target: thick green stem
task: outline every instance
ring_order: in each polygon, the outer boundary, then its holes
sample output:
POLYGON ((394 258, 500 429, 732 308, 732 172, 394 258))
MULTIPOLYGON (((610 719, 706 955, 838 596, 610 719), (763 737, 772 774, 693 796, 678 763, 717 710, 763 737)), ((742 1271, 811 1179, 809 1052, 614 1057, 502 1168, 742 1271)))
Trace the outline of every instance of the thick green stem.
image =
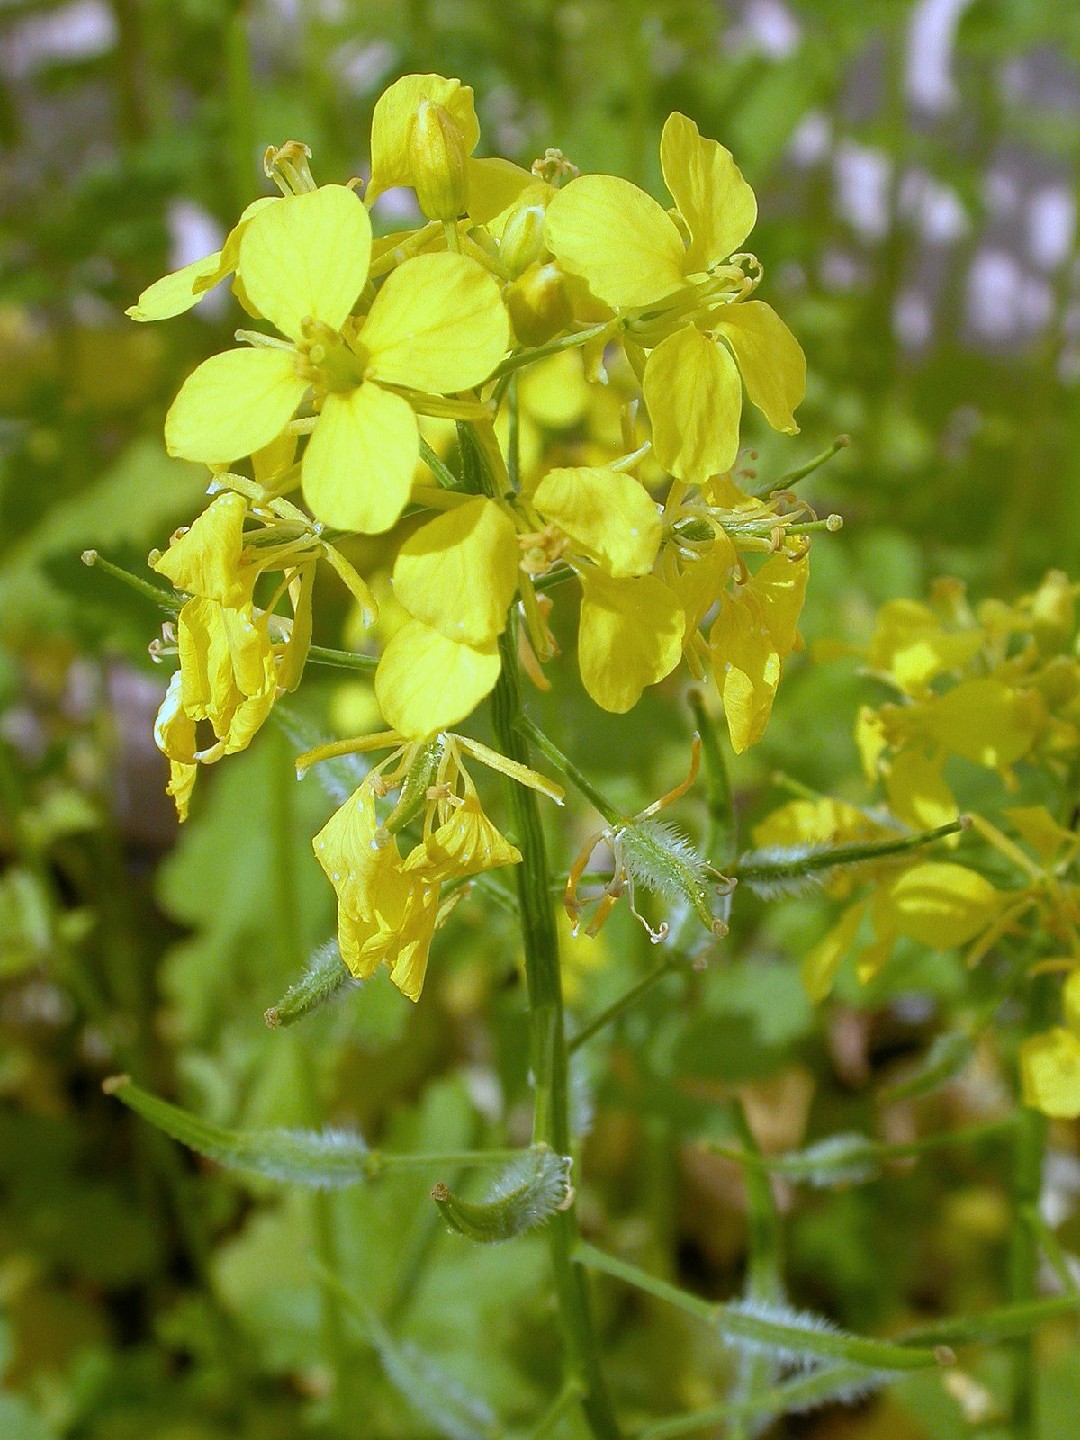
MULTIPOLYGON (((1043 1158, 1048 1122, 1044 1116, 1032 1109, 1023 1109, 1019 1123, 1012 1177, 1012 1189, 1015 1214, 1012 1228, 1009 1259, 1009 1299, 1016 1304, 1035 1299, 1040 1251, 1039 1236, 1026 1219, 1026 1213, 1037 1208, 1040 1196, 1043 1158)), ((1039 1433, 1037 1395, 1038 1370, 1033 1330, 1012 1342, 1013 1394, 1011 1399, 1014 1440, 1036 1440, 1039 1433)))
MULTIPOLYGON (((532 1063, 534 1078, 534 1143, 548 1143, 558 1154, 569 1155, 568 1075, 558 943, 545 842, 536 795, 531 789, 510 782, 509 793, 517 844, 523 861, 516 869, 531 1023, 532 1063)), ((547 1227, 568 1376, 580 1384, 582 1409, 596 1440, 617 1440, 619 1433, 600 1371, 584 1272, 571 1258, 578 1236, 574 1207, 555 1213, 547 1227)), ((500 750, 513 761, 528 767, 532 761, 522 727, 524 716, 513 625, 500 639, 502 671, 492 699, 492 718, 500 750)))
MULTIPOLYGON (((278 743, 279 756, 272 799, 272 837, 276 891, 276 912, 279 917, 279 940, 287 972, 300 970, 305 958, 293 857, 294 792, 293 753, 283 738, 278 743)), ((325 1283, 322 1287, 320 1325, 322 1348, 334 1380, 333 1402, 336 1414, 344 1421, 348 1412, 343 1388, 349 1373, 347 1340, 340 1298, 325 1283)), ((310 1216, 318 1260, 326 1272, 336 1276, 340 1271, 332 1198, 323 1191, 310 1195, 310 1216)), ((303 1100, 310 1124, 318 1124, 318 1098, 310 1072, 302 1065, 299 1072, 308 1079, 303 1100)))

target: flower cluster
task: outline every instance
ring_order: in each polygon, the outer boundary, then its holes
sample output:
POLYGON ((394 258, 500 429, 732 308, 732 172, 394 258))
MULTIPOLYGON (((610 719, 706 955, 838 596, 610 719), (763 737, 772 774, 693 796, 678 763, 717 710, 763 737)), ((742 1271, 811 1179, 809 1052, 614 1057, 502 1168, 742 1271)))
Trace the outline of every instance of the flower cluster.
MULTIPOLYGON (((158 719, 156 738, 171 762, 170 788, 183 817, 198 766, 245 747, 282 693, 299 683, 310 641, 315 560, 325 557, 350 587, 369 626, 377 610, 366 584, 340 552, 349 535, 366 536, 405 616, 379 654, 374 693, 385 722, 406 747, 439 742, 489 695, 509 657, 543 687, 564 629, 552 619, 567 594, 578 594, 577 658, 584 689, 601 708, 623 714, 685 659, 692 676, 714 675, 735 750, 761 739, 786 656, 800 644, 796 626, 807 582, 809 531, 822 524, 789 490, 757 495, 736 466, 743 390, 773 428, 793 433, 806 367, 793 335, 758 293, 763 270, 743 246, 756 218, 756 200, 728 151, 679 113, 666 121, 660 157, 672 209, 617 176, 582 175, 555 150, 526 170, 503 159, 475 157, 479 134, 470 87, 437 75, 409 75, 392 84, 374 107, 369 183, 316 184, 306 147, 294 141, 267 153, 266 171, 281 193, 250 204, 218 252, 154 283, 128 313, 141 322, 172 317, 226 277, 251 321, 236 347, 205 361, 188 377, 165 418, 169 453, 210 467, 213 502, 153 563, 181 594, 179 618, 158 653, 175 648, 181 660, 158 719), (408 231, 377 235, 370 212, 380 193, 411 186, 423 220, 408 231)), ((343 956, 358 975, 386 959, 407 994, 417 989, 445 875, 415 851, 401 861, 394 841, 374 846, 378 778, 370 780, 319 837, 318 852, 340 893, 343 956)), ((472 812, 473 793, 443 775, 423 843, 472 812)))
POLYGON ((1077 833, 1077 777, 1080 766, 1080 634, 1077 629, 1078 585, 1051 571, 1035 591, 1011 605, 992 599, 972 609, 959 582, 943 580, 934 587, 929 605, 900 600, 883 606, 865 655, 869 673, 892 691, 893 699, 859 712, 855 737, 868 780, 883 787, 886 807, 868 811, 832 800, 798 799, 779 808, 754 830, 758 847, 879 846, 883 851, 898 837, 959 820, 958 787, 974 792, 985 810, 987 786, 972 780, 981 769, 999 778, 1001 791, 1022 803, 1004 804, 993 822, 982 813, 970 816, 970 843, 950 837, 955 859, 929 861, 914 848, 834 872, 827 889, 847 902, 836 924, 804 960, 804 979, 814 999, 825 997, 843 960, 853 953, 860 979, 872 979, 904 938, 938 950, 965 947, 971 966, 994 954, 1006 957, 1020 974, 1064 972, 1063 1025, 1028 1037, 1020 1051, 1024 1100, 1051 1115, 1080 1115, 1080 1027, 1077 1000, 1080 971, 1080 837, 1077 833))

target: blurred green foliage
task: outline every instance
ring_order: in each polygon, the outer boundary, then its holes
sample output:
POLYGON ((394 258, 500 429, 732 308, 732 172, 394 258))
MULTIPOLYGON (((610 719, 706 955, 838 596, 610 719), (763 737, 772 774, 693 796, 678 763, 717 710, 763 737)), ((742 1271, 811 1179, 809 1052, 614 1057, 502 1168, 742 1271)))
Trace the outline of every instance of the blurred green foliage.
MULTIPOLYGON (((875 606, 952 572, 979 594, 1009 593, 1080 557, 1080 352, 1074 212, 1080 145, 1080 9, 1056 0, 982 0, 946 7, 893 0, 731 0, 299 0, 243 5, 221 0, 9 0, 0 10, 0 517, 1 880, 0 884, 0 1434, 9 1440, 283 1440, 297 1436, 493 1436, 492 1413, 522 1427, 558 1383, 540 1243, 475 1252, 447 1234, 414 1175, 314 1200, 203 1168, 100 1094, 100 1080, 119 1069, 217 1122, 306 1126, 327 1116, 392 1149, 447 1149, 523 1139, 525 1024, 510 924, 464 912, 443 938, 419 1009, 376 981, 292 1030, 271 1033, 261 1021, 333 923, 307 838, 332 807, 315 778, 291 785, 291 748, 278 733, 219 769, 182 836, 175 835, 149 730, 163 683, 145 653, 161 619, 150 604, 77 560, 88 545, 133 569, 194 509, 204 477, 163 455, 160 421, 184 373, 227 342, 232 320, 212 303, 164 329, 132 327, 122 310, 171 265, 209 249, 263 182, 262 147, 296 136, 312 145, 316 175, 340 180, 362 168, 373 99, 396 74, 434 69, 472 83, 491 148, 527 163, 548 146, 661 191, 655 144, 666 112, 679 108, 731 148, 763 201, 757 248, 811 367, 799 441, 752 434, 763 474, 781 474, 847 431, 853 445, 805 485, 818 513, 842 512, 845 531, 815 545, 806 638, 863 640, 875 606), (916 83, 936 62, 916 44, 930 11, 953 14, 943 104, 916 83), (330 1403, 327 1310, 339 1307, 346 1392, 330 1403), (336 1256, 349 1297, 329 1298, 311 1256, 336 1256)), ((583 1211, 656 1269, 717 1297, 737 1287, 747 1258, 740 1174, 691 1143, 720 1128, 735 1086, 782 1146, 834 1130, 872 1130, 874 1087, 944 1031, 963 985, 955 960, 916 958, 815 1016, 792 962, 825 925, 823 903, 811 899, 751 915, 729 948, 734 959, 686 982, 667 980, 581 1059, 582 1108, 595 1116, 585 1149, 583 1211)), ((863 1330, 1000 1299, 1008 1154, 1000 1138, 848 1191, 787 1195, 788 1277, 796 1300, 863 1330)), ((867 685, 851 665, 793 666, 766 741, 736 770, 739 810, 750 817, 768 804, 775 770, 841 790, 855 769, 849 722, 867 685)), ((599 1319, 612 1383, 630 1414, 713 1403, 731 1366, 718 1341, 645 1301, 602 1290, 599 1319)), ((669 696, 650 697, 628 722, 600 714, 576 692, 548 717, 586 771, 631 810, 668 788, 683 767, 689 719, 669 696)), ((959 1394, 922 1375, 839 1422, 830 1410, 790 1434, 910 1437, 967 1435, 959 1394)), ((570 951, 570 997, 582 1015, 600 1011, 650 964, 620 916, 587 963, 570 951)), ((1046 1439, 1071 1435, 1080 1395, 1076 1357, 1056 1331, 1045 1338, 1046 1439)), ((954 1085, 896 1121, 926 1129, 957 1124, 982 1102, 954 1085)), ((328 732, 331 715, 366 703, 354 687, 325 682, 294 723, 328 732)), ((991 1414, 1008 1378, 993 1358, 973 1372, 991 1414)), ((343 612, 319 614, 315 639, 341 644, 343 612)), ((1058 1188, 1073 1203, 1075 1143, 1058 1188)))

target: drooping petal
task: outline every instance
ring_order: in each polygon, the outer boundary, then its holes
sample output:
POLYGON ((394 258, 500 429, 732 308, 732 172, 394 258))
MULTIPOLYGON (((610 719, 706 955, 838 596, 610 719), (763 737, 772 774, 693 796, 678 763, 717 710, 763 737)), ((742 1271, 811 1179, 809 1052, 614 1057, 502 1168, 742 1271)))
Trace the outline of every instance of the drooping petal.
POLYGON ((637 703, 645 687, 661 680, 675 668, 681 655, 684 626, 684 614, 675 594, 654 575, 616 581, 595 568, 580 573, 583 593, 578 641, 579 661, 583 686, 594 701, 608 712, 624 714, 637 703))
POLYGON ((415 74, 401 77, 385 90, 374 106, 371 137, 371 178, 365 192, 368 204, 389 187, 413 184, 410 154, 410 135, 421 101, 437 104, 447 111, 460 128, 466 153, 471 154, 479 139, 479 127, 475 113, 472 88, 455 79, 433 74, 415 74))
POLYGON ((551 198, 544 227, 548 246, 566 270, 585 279, 595 296, 614 308, 641 307, 661 299, 683 285, 685 250, 679 231, 664 209, 650 196, 624 179, 605 175, 586 175, 573 180, 551 198))
POLYGON ((570 538, 576 549, 601 566, 614 579, 647 574, 652 568, 664 531, 657 506, 643 486, 629 474, 597 467, 551 469, 537 487, 532 499, 537 510, 570 538))
POLYGON ((752 189, 744 179, 730 152, 716 141, 701 136, 696 124, 683 114, 674 111, 664 124, 661 140, 661 162, 665 183, 690 231, 691 241, 685 264, 686 273, 698 272, 736 252, 752 229, 757 217, 757 205, 752 189))
POLYGON ((405 922, 395 939, 395 943, 387 955, 386 962, 390 967, 390 979, 406 997, 415 1003, 419 1000, 425 978, 431 941, 438 921, 439 907, 438 885, 420 884, 414 889, 405 922))
POLYGON ((124 312, 131 318, 140 322, 162 320, 174 317, 191 309, 204 294, 224 277, 227 271, 222 264, 222 256, 220 251, 189 264, 157 280, 140 294, 138 301, 124 312))
POLYGON ((178 590, 218 601, 223 605, 237 607, 249 601, 257 572, 253 565, 242 569, 243 551, 243 525, 248 512, 248 504, 245 498, 234 492, 228 492, 217 497, 178 538, 174 538, 166 551, 153 562, 152 568, 169 579, 178 590))
POLYGON ((341 327, 366 282, 371 254, 371 224, 364 206, 353 191, 344 186, 326 185, 314 191, 291 196, 259 212, 249 223, 240 242, 238 271, 246 296, 257 311, 293 340, 301 339, 301 322, 308 316, 336 329, 341 327))
POLYGON ((659 465, 680 479, 699 485, 711 475, 730 469, 738 450, 742 389, 736 365, 726 350, 690 325, 665 338, 648 356, 644 374, 644 395, 653 426, 653 446, 659 465))
POLYGON ((472 646, 490 645, 506 627, 507 611, 517 587, 519 553, 514 524, 499 504, 486 497, 477 497, 438 516, 413 533, 401 547, 393 569, 393 587, 396 598, 411 615, 438 630, 448 638, 472 646))
POLYGON ((250 454, 275 440, 293 415, 308 386, 297 374, 292 350, 259 347, 230 350, 205 360, 186 380, 165 418, 165 442, 169 455, 210 464, 226 464, 250 454))
POLYGON ((479 263, 468 257, 445 252, 407 259, 386 278, 361 329, 360 341, 368 357, 367 374, 375 380, 434 393, 445 393, 468 389, 484 381, 505 354, 510 344, 509 318, 496 281, 479 263))
POLYGON ((395 632, 383 653, 375 677, 376 698, 387 724, 407 739, 423 739, 464 719, 493 688, 500 672, 500 659, 497 646, 475 647, 459 644, 419 620, 409 620, 395 632))
POLYGON ((770 306, 760 300, 725 305, 711 323, 733 349, 749 398, 761 411, 774 429, 789 434, 797 433, 799 428, 793 413, 804 397, 806 385, 806 361, 802 350, 791 331, 770 306))
POLYGON ((319 520, 336 528, 368 534, 382 533, 395 523, 408 501, 419 452, 419 438, 416 417, 405 399, 372 383, 365 383, 351 392, 328 394, 302 460, 303 496, 319 520))
POLYGON ((521 852, 506 839, 484 813, 474 785, 468 780, 459 804, 452 805, 450 816, 410 853, 405 862, 405 870, 423 874, 430 882, 469 876, 487 870, 521 862, 521 852))

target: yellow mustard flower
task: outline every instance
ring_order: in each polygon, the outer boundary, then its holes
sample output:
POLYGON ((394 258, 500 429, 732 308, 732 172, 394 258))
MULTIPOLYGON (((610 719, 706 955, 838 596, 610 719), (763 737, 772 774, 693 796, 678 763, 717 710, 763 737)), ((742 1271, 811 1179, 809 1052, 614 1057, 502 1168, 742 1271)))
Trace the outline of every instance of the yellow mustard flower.
POLYGON ((376 676, 376 692, 386 721, 403 734, 423 737, 460 721, 491 691, 501 671, 497 640, 506 627, 508 607, 518 589, 522 562, 528 571, 530 553, 539 549, 542 569, 556 556, 574 569, 583 587, 578 649, 583 684, 596 703, 619 714, 633 707, 646 686, 664 678, 679 662, 684 624, 677 598, 650 572, 663 535, 658 507, 638 481, 625 473, 595 466, 551 469, 529 497, 528 506, 544 530, 530 533, 500 503, 485 497, 470 498, 417 530, 401 548, 393 571, 394 594, 413 618, 396 632, 384 652, 376 676))
POLYGON ((405 260, 384 280, 362 321, 350 317, 367 281, 371 251, 371 226, 364 208, 351 189, 329 184, 311 192, 287 196, 252 217, 239 243, 238 273, 254 311, 277 326, 288 342, 251 334, 252 345, 209 358, 187 379, 166 418, 166 444, 171 454, 216 465, 254 453, 280 436, 310 388, 317 413, 301 463, 304 498, 319 519, 340 529, 376 534, 391 527, 407 503, 419 451, 419 432, 409 392, 447 394, 469 389, 485 380, 509 345, 509 323, 495 280, 472 258, 443 252, 405 260))
POLYGON ((677 205, 674 217, 641 189, 618 177, 591 174, 573 180, 551 198, 546 215, 546 241, 563 268, 585 280, 596 297, 619 315, 627 343, 649 352, 642 374, 644 397, 652 421, 654 450, 661 465, 678 478, 696 483, 730 468, 737 454, 743 387, 774 429, 795 434, 794 412, 805 391, 805 358, 790 330, 767 303, 745 298, 757 282, 747 277, 737 253, 756 220, 756 199, 725 147, 700 135, 694 122, 676 111, 665 123, 660 146, 664 180, 677 205))

